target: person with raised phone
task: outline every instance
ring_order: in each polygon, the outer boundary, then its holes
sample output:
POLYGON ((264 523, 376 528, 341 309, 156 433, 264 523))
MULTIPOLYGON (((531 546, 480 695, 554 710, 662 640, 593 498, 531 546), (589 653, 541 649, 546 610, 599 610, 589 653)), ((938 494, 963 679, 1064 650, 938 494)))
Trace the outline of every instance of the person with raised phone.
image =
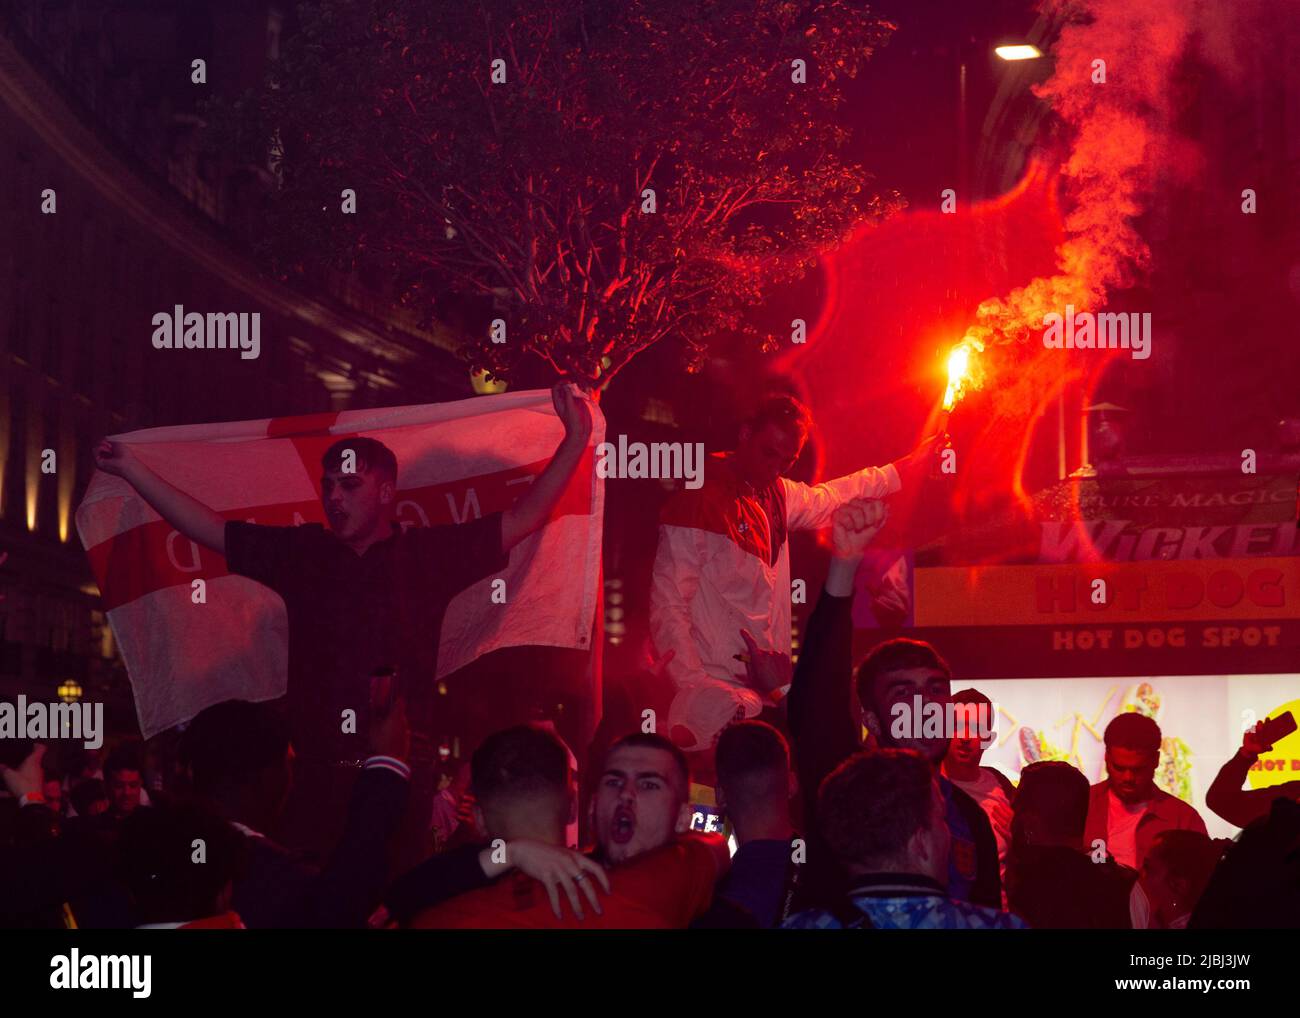
POLYGON ((1288 711, 1275 718, 1265 719, 1243 732, 1242 746, 1221 768, 1206 793, 1206 805, 1214 813, 1231 824, 1244 828, 1268 815, 1275 800, 1284 799, 1300 802, 1300 779, 1257 788, 1243 789, 1249 772, 1263 754, 1272 751, 1274 744, 1296 731, 1295 717, 1288 711))
POLYGON ((337 839, 357 761, 365 756, 369 677, 379 669, 394 668, 404 681, 414 728, 423 729, 434 700, 427 687, 437 673, 439 635, 447 605, 461 591, 505 569, 511 549, 545 524, 585 454, 594 423, 588 397, 571 382, 552 387, 552 402, 565 434, 550 462, 509 509, 455 525, 403 528, 395 522, 398 470, 395 454, 380 442, 360 436, 340 438, 322 456, 321 500, 328 525, 275 527, 228 519, 161 478, 126 443, 102 440, 95 450, 96 466, 127 481, 153 509, 184 536, 224 556, 230 570, 274 590, 285 602, 289 630, 287 714, 298 759, 298 778, 284 834, 291 847, 327 850, 337 839), (356 724, 345 731, 341 721, 345 710, 353 710, 356 724))

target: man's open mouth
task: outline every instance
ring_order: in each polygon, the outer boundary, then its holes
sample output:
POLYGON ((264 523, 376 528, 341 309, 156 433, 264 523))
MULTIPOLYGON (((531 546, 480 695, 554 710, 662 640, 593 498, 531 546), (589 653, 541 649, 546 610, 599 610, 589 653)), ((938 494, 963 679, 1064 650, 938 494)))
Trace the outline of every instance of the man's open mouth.
POLYGON ((618 844, 626 844, 634 837, 636 823, 635 816, 631 811, 624 808, 620 808, 615 811, 611 833, 612 840, 618 844))

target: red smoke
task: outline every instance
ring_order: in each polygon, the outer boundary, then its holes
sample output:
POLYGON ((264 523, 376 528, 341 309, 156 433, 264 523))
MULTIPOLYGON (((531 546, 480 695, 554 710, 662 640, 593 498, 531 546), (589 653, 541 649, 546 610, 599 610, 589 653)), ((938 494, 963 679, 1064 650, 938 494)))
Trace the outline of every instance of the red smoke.
MULTIPOLYGON (((853 370, 825 379, 821 372, 854 360, 855 352, 837 335, 865 319, 873 324, 870 337, 846 337, 848 342, 911 343, 925 366, 903 363, 903 381, 916 380, 938 408, 949 348, 967 335, 987 346, 979 361, 987 390, 959 404, 952 418, 960 461, 955 508, 968 518, 984 516, 1012 498, 1024 504, 1023 469, 1037 422, 1049 411, 1063 386, 1080 383, 1090 391, 1116 351, 1045 349, 1042 342, 1045 314, 1105 310, 1112 295, 1143 281, 1151 257, 1138 225, 1160 186, 1196 169, 1197 150, 1175 132, 1175 121, 1186 94, 1179 89, 1179 66, 1197 33, 1198 19, 1215 16, 1195 0, 1046 0, 1042 5, 1067 21, 1048 48, 1055 72, 1035 93, 1050 103, 1060 130, 1040 143, 1048 171, 1032 166, 1017 193, 950 217, 926 212, 895 217, 831 258, 831 274, 840 285, 822 322, 823 346, 801 360, 820 420, 848 409, 858 429, 844 429, 849 456, 837 452, 838 422, 830 424, 828 470, 861 465, 862 413, 893 402, 880 374, 862 379, 866 392, 845 387, 853 370), (855 290, 880 286, 880 268, 899 279, 901 305, 913 311, 892 335, 889 315, 855 290), (936 232, 979 253, 978 271, 958 269, 971 250, 945 260, 936 232), (931 307, 905 295, 929 290, 931 307), (1018 228, 1008 231, 1003 218, 1019 212, 1018 228)), ((1073 434, 1080 423, 1073 416, 1065 426, 1073 434)))

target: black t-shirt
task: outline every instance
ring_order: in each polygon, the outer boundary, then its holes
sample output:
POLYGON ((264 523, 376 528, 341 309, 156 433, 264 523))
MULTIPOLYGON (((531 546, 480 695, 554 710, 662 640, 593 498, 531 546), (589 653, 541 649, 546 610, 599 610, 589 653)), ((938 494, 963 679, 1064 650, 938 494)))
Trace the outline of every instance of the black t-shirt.
POLYGON ((231 521, 224 528, 228 569, 273 589, 285 602, 289 630, 287 711, 297 754, 307 760, 355 759, 366 755, 370 674, 378 667, 396 666, 406 693, 413 727, 424 727, 432 700, 442 622, 448 604, 460 591, 506 568, 509 556, 502 548, 500 512, 460 524, 401 530, 395 523, 394 533, 359 556, 319 523, 285 528, 231 521), (341 732, 345 708, 356 711, 356 734, 341 732))

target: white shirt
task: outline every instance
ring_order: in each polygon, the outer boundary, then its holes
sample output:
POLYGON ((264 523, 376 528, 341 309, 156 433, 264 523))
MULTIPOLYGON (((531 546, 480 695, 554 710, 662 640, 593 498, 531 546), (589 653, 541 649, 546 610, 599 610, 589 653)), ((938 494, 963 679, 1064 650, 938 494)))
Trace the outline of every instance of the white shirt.
POLYGON ((1147 801, 1131 805, 1125 803, 1114 795, 1114 791, 1108 791, 1107 851, 1118 863, 1136 869, 1140 866, 1137 858, 1136 835, 1138 825, 1148 806, 1147 801))

